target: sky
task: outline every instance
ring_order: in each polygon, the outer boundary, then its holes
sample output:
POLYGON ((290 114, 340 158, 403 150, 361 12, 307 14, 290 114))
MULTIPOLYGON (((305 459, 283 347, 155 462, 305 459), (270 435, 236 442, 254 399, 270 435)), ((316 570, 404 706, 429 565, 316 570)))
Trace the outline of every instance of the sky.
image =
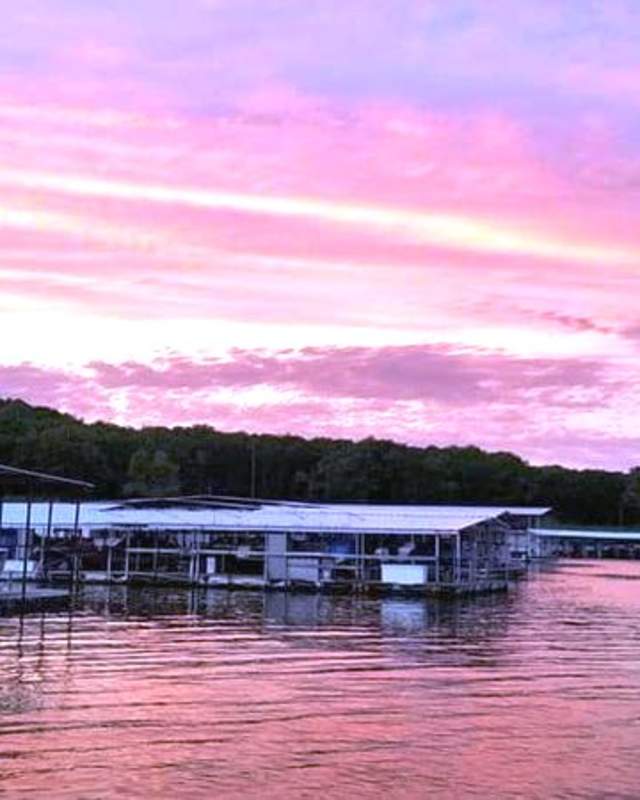
POLYGON ((373 436, 421 445, 468 445, 515 452, 532 462, 626 470, 640 462, 640 10, 637 0, 141 0, 1 0, 3 22, 0 31, 0 394, 55 407, 84 417, 134 425, 207 423, 219 429, 354 438, 373 436))

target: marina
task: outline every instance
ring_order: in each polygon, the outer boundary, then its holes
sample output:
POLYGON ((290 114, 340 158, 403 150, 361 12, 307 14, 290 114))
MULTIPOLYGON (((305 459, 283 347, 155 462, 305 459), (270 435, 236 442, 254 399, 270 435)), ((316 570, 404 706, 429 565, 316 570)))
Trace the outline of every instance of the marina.
POLYGON ((354 504, 324 504, 202 496, 185 498, 142 499, 100 503, 2 502, 0 512, 0 578, 53 583, 144 583, 172 585, 362 592, 474 593, 506 589, 521 574, 532 553, 532 531, 550 510, 546 508, 459 506, 401 506, 354 504))
POLYGON ((27 486, 26 500, 0 499, 0 611, 33 610, 68 602, 71 591, 84 584, 136 585, 384 595, 453 596, 503 591, 512 587, 534 561, 570 557, 608 557, 637 558, 640 554, 640 532, 564 529, 549 526, 551 507, 431 505, 309 502, 211 495, 133 498, 108 501, 86 501, 92 484, 0 465, 1 476, 27 486), (71 489, 72 499, 42 499, 43 486, 51 493, 71 489))

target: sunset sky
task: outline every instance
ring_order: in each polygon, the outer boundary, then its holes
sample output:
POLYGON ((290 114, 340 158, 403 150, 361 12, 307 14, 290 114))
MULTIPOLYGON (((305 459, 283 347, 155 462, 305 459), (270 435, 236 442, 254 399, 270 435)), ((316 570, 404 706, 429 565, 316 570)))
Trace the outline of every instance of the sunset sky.
POLYGON ((535 463, 624 468, 640 463, 640 3, 632 0, 58 0, 3 2, 0 41, 0 394, 49 405, 83 416, 137 425, 209 423, 220 429, 360 438, 371 435, 416 444, 469 444, 516 452, 535 463))

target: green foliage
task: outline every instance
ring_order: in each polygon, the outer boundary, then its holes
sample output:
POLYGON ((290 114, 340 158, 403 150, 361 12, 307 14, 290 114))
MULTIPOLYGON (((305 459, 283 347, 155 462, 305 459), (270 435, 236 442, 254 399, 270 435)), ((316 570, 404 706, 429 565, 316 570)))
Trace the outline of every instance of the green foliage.
POLYGON ((619 520, 621 525, 630 520, 633 522, 640 520, 640 468, 634 468, 629 473, 626 478, 619 505, 619 520))
POLYGON ((359 442, 266 435, 252 437, 243 432, 223 433, 207 426, 132 429, 104 423, 86 424, 72 416, 13 400, 0 400, 0 461, 20 467, 42 470, 97 483, 96 499, 138 495, 212 494, 249 495, 251 486, 251 447, 255 441, 257 495, 267 498, 413 503, 525 505, 551 505, 561 522, 590 525, 640 524, 640 469, 627 474, 597 470, 570 470, 559 466, 533 467, 509 452, 488 453, 475 447, 419 448, 371 438, 359 442))
POLYGON ((162 449, 142 448, 133 452, 127 473, 128 480, 123 489, 125 494, 129 496, 140 496, 165 497, 175 495, 180 492, 179 465, 170 459, 166 452, 162 449))

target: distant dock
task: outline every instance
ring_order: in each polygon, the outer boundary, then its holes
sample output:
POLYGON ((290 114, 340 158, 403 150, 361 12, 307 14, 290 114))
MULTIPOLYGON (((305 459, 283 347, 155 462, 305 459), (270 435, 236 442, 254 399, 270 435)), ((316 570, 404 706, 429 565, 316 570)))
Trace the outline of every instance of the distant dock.
POLYGON ((531 532, 533 547, 536 556, 550 558, 588 558, 599 559, 603 558, 640 559, 640 531, 636 530, 615 529, 607 530, 602 529, 546 528, 539 527, 531 532))

